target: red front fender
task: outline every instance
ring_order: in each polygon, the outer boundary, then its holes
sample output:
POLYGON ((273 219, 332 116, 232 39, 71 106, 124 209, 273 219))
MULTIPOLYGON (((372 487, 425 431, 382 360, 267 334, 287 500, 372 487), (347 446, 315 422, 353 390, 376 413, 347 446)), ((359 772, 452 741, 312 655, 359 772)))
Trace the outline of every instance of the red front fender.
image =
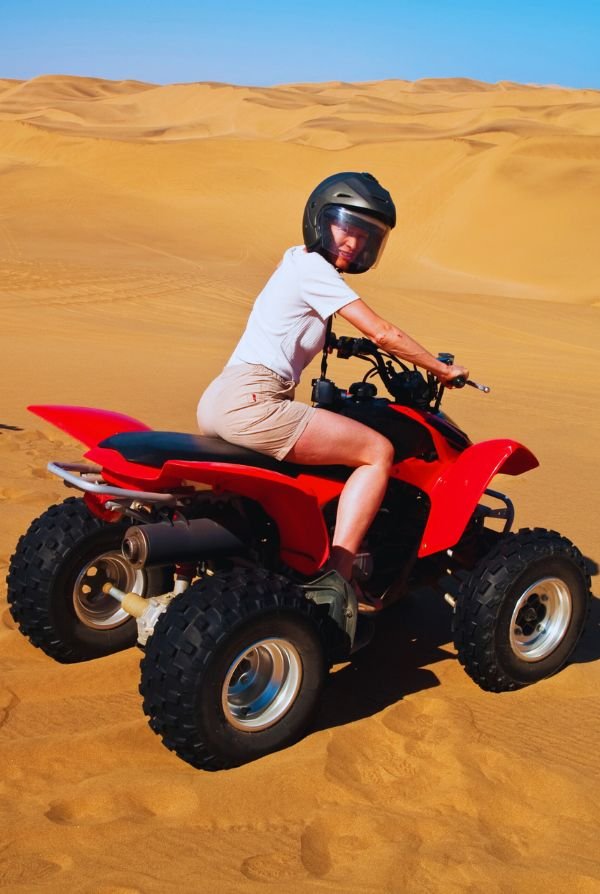
POLYGON ((428 476, 428 480, 421 485, 430 498, 430 511, 418 555, 423 557, 454 546, 462 535, 483 493, 494 476, 499 473, 518 475, 539 465, 538 460, 526 447, 513 440, 491 440, 470 446, 450 465, 445 465, 438 476, 428 476))

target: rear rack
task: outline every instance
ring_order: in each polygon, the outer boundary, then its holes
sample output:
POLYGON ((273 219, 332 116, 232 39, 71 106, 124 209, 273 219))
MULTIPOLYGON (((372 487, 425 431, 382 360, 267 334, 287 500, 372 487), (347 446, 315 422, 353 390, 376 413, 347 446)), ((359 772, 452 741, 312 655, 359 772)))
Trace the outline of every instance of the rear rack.
POLYGON ((143 502, 173 504, 177 498, 177 493, 162 493, 132 490, 106 484, 101 477, 102 467, 97 465, 81 463, 67 463, 51 462, 46 466, 50 472, 63 479, 66 486, 75 488, 83 491, 101 495, 109 495, 124 499, 134 499, 143 502))

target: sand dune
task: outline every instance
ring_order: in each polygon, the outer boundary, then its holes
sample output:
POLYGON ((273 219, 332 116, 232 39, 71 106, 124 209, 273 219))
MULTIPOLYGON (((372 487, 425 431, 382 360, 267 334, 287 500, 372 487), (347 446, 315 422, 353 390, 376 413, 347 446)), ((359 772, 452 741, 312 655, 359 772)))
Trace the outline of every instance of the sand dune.
MULTIPOLYGON (((399 237, 390 246, 394 285, 442 290, 445 283, 462 292, 512 295, 595 304, 599 285, 595 253, 599 218, 597 188, 600 153, 597 135, 600 118, 600 93, 507 84, 485 85, 461 80, 360 84, 294 85, 267 89, 215 84, 178 84, 165 86, 49 76, 26 82, 9 82, 0 96, 4 182, 24 175, 23 164, 30 164, 28 192, 35 196, 62 189, 61 177, 68 181, 73 211, 81 194, 83 206, 94 195, 94 219, 84 219, 84 227, 95 230, 105 204, 112 219, 115 213, 116 192, 136 193, 144 203, 166 202, 168 230, 174 231, 169 214, 184 203, 193 220, 195 246, 202 217, 198 199, 210 189, 204 173, 215 168, 226 177, 222 187, 230 200, 264 188, 261 178, 271 178, 283 214, 297 203, 312 181, 335 165, 331 152, 345 151, 348 164, 374 168, 400 194, 399 237), (255 177, 242 173, 249 142, 258 157, 271 163, 254 165, 255 177)), ((264 216, 265 248, 281 225, 264 216)), ((239 221, 254 243, 255 220, 239 221)), ((214 259, 219 240, 210 238, 205 253, 214 259)), ((111 236, 120 227, 111 222, 111 236)))
MULTIPOLYGON (((185 138, 185 128, 195 127, 198 135, 204 127, 206 137, 226 136, 233 139, 279 138, 301 143, 308 138, 325 149, 380 141, 380 133, 371 126, 384 123, 387 140, 412 139, 421 128, 423 137, 461 136, 469 132, 473 116, 483 114, 491 129, 499 118, 501 127, 521 127, 524 135, 542 130, 560 131, 562 114, 569 111, 575 97, 580 111, 598 114, 600 95, 594 91, 578 91, 555 88, 531 88, 505 83, 490 85, 464 79, 428 80, 412 83, 397 81, 357 84, 292 85, 273 88, 241 87, 217 83, 177 84, 158 86, 133 81, 107 82, 99 79, 44 76, 24 82, 7 82, 1 96, 0 117, 34 122, 38 126, 72 133, 78 119, 78 134, 108 138, 166 140, 185 138), (329 112, 344 133, 344 118, 363 126, 348 134, 345 146, 329 145, 326 134, 313 135, 329 112), (542 121, 549 112, 553 121, 542 121)), ((578 132, 573 120, 565 132, 578 132)))
MULTIPOLYGON (((301 240, 300 216, 307 193, 318 180, 337 169, 372 170, 395 195, 400 219, 378 269, 352 282, 368 302, 435 350, 452 350, 493 393, 448 395, 448 410, 476 440, 510 435, 539 455, 541 468, 521 478, 498 480, 517 504, 517 524, 557 528, 598 562, 597 536, 600 273, 600 92, 508 83, 488 84, 463 79, 283 85, 271 89, 218 84, 154 84, 48 75, 28 81, 0 80, 0 357, 0 572, 4 573, 18 537, 38 513, 69 494, 44 469, 50 459, 78 460, 79 445, 25 412, 27 403, 68 403, 111 408, 140 418, 156 428, 194 431, 196 398, 229 355, 255 295, 286 247, 301 240)), ((447 606, 428 593, 391 611, 373 646, 333 675, 313 732, 297 746, 240 769, 214 775, 194 771, 170 754, 146 726, 137 692, 139 654, 134 650, 84 665, 59 666, 36 650, 16 631, 2 592, 0 596, 0 754, 2 758, 0 886, 9 892, 69 890, 82 892, 259 891, 277 887, 293 891, 423 892, 600 891, 597 833, 599 820, 600 614, 595 601, 588 632, 570 668, 537 686, 500 697, 483 693, 468 679, 453 656, 447 606)), ((352 371, 340 362, 329 369, 338 384, 349 384, 352 371)), ((300 391, 307 400, 310 371, 300 391)))

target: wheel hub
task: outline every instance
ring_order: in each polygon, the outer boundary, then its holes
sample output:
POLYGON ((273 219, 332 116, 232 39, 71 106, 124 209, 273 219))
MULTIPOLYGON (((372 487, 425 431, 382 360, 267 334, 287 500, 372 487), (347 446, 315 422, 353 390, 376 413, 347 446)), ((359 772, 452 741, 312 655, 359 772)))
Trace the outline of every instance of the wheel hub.
POLYGON ((515 605, 510 624, 510 644, 513 651, 520 659, 530 662, 540 661, 552 653, 563 639, 568 629, 572 613, 572 598, 570 589, 562 579, 547 577, 539 580, 529 586, 522 594, 515 605))
POLYGON ((140 569, 136 571, 120 552, 112 551, 96 557, 85 566, 79 574, 74 586, 73 603, 76 615, 88 627, 105 630, 119 626, 129 619, 130 615, 122 609, 118 601, 104 593, 102 588, 105 583, 111 583, 122 591, 143 594, 145 585, 145 575, 140 569))
POLYGON ((292 706, 300 689, 303 674, 301 658, 296 648, 286 639, 264 639, 252 645, 236 656, 229 668, 222 689, 222 706, 227 721, 237 729, 254 732, 265 729, 279 722, 292 706))

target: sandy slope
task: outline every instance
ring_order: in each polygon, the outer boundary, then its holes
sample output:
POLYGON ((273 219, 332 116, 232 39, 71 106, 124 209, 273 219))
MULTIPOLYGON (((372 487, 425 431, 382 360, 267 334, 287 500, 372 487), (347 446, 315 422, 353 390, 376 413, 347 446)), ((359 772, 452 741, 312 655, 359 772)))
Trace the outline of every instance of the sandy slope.
MULTIPOLYGON (((492 85, 459 80, 282 86, 270 89, 210 84, 156 85, 51 76, 24 82, 0 80, 0 358, 0 569, 3 574, 19 533, 65 491, 44 470, 48 459, 76 459, 79 446, 25 412, 30 401, 107 406, 140 417, 153 426, 192 431, 197 395, 228 356, 255 294, 286 246, 300 240, 299 219, 306 193, 319 178, 339 169, 372 170, 393 191, 400 220, 379 269, 353 282, 368 301, 434 349, 451 350, 494 390, 487 398, 474 392, 449 395, 447 406, 476 440, 507 435, 523 441, 541 458, 541 468, 520 479, 497 480, 516 500, 519 524, 552 527, 572 538, 589 557, 599 560, 597 531, 600 266, 597 245, 600 217, 600 93, 508 84, 492 85)), ((600 891, 599 829, 600 615, 597 605, 575 662, 558 676, 528 690, 501 696, 486 695, 468 680, 452 655, 447 607, 428 597, 395 609, 373 647, 333 676, 313 733, 295 747, 238 770, 217 774, 195 772, 167 752, 145 725, 137 693, 138 655, 134 650, 95 663, 66 667, 51 662, 16 633, 2 594, 0 605, 0 887, 8 891, 146 892, 291 890, 422 892, 600 891)), ((349 370, 340 364, 330 372, 347 385, 349 370)))

